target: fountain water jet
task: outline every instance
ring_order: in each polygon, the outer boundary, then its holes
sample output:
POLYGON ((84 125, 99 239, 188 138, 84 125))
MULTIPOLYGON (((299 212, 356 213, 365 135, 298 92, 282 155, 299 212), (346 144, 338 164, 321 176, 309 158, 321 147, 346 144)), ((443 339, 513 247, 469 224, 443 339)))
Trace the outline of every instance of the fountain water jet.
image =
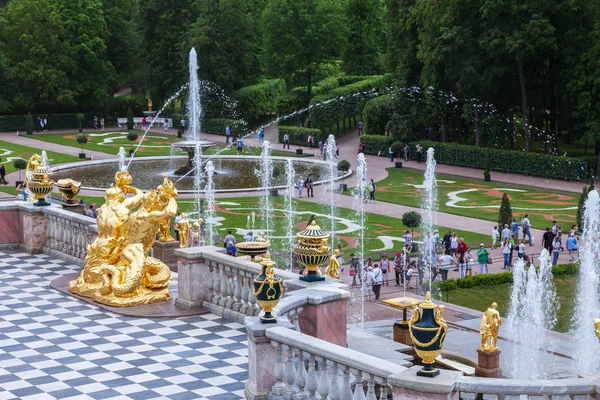
POLYGON ((269 141, 263 141, 260 165, 259 176, 261 184, 261 188, 264 190, 264 194, 260 199, 260 209, 264 219, 265 232, 269 235, 271 230, 272 204, 270 193, 270 188, 272 187, 273 171, 273 164, 271 156, 272 147, 269 141))
POLYGON ((42 150, 41 155, 41 163, 44 167, 48 168, 50 164, 45 150, 42 150))
POLYGON ((432 251, 435 251, 435 243, 433 243, 433 233, 436 222, 435 217, 435 212, 437 209, 437 183, 435 173, 436 162, 434 156, 434 148, 430 147, 427 151, 427 158, 423 184, 425 196, 421 208, 424 212, 422 226, 423 227, 422 236, 424 239, 424 255, 425 267, 429 274, 429 290, 431 293, 432 287, 432 251))
POLYGON ((214 243, 215 210, 214 203, 215 205, 215 187, 213 179, 215 168, 212 161, 209 160, 206 164, 206 184, 204 188, 204 192, 206 201, 206 206, 204 210, 205 220, 205 226, 207 227, 206 236, 206 245, 213 245, 214 243))
POLYGON ((295 224, 293 205, 293 198, 295 189, 296 177, 292 158, 287 158, 285 169, 286 175, 286 185, 284 201, 284 205, 286 212, 286 235, 289 252, 289 265, 291 270, 293 257, 293 247, 296 241, 296 238, 294 234, 295 224))
POLYGON ((337 153, 337 146, 335 137, 330 134, 325 144, 324 152, 327 163, 327 167, 328 179, 330 179, 329 189, 328 193, 330 210, 331 238, 331 250, 333 255, 335 248, 335 224, 337 212, 336 213, 335 201, 336 193, 335 186, 337 182, 336 179, 338 175, 336 159, 337 153))
POLYGON ((540 379, 544 378, 541 367, 538 363, 540 349, 547 349, 551 342, 546 330, 552 329, 556 321, 555 314, 556 292, 552 280, 552 266, 550 256, 547 250, 543 249, 539 258, 540 266, 538 270, 533 267, 526 269, 524 261, 521 257, 513 268, 513 283, 510 300, 510 306, 507 319, 506 336, 518 342, 510 347, 507 359, 510 367, 503 372, 514 379, 540 379))
POLYGON ((367 162, 364 154, 360 153, 357 157, 356 184, 354 191, 354 208, 356 215, 356 222, 360 227, 359 232, 355 238, 357 246, 355 256, 358 258, 361 277, 360 281, 361 285, 360 296, 360 323, 361 330, 364 330, 364 322, 365 318, 364 309, 364 299, 365 291, 362 282, 366 273, 364 269, 365 241, 365 232, 366 218, 364 206, 366 197, 366 188, 367 162))
POLYGON ((118 157, 118 165, 119 171, 125 171, 127 170, 126 159, 126 153, 124 147, 120 147, 117 155, 118 157))
POLYGON ((575 327, 576 346, 575 358, 578 362, 577 367, 580 372, 592 372, 597 370, 600 354, 594 332, 593 319, 600 317, 600 302, 599 295, 600 273, 600 261, 597 257, 600 253, 600 197, 597 190, 591 190, 585 203, 582 242, 580 250, 580 266, 578 288, 576 293, 575 310, 572 323, 575 327))

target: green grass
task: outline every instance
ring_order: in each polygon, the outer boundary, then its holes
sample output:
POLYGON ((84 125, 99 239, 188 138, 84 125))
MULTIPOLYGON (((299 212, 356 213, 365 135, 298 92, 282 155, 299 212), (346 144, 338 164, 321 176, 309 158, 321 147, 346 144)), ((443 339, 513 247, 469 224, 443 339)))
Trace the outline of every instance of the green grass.
MULTIPOLYGON (((459 289, 444 293, 441 300, 454 304, 470 308, 475 310, 484 311, 489 307, 492 302, 497 302, 499 312, 503 317, 507 317, 510 300, 511 284, 503 284, 495 286, 482 286, 465 289, 459 289)), ((553 330, 560 332, 565 332, 570 331, 571 317, 574 307, 574 293, 576 293, 577 277, 574 276, 554 278, 554 284, 556 289, 559 308, 557 312, 557 322, 553 330)))
MULTIPOLYGON (((13 166, 13 160, 10 158, 22 158, 28 161, 32 154, 41 154, 42 149, 38 149, 33 147, 24 146, 7 142, 0 141, 0 163, 4 163, 7 174, 16 170, 13 166)), ((76 161, 79 159, 73 156, 47 151, 46 153, 51 164, 55 164, 76 161)), ((21 175, 24 176, 24 170, 21 175)))
MULTIPOLYGON (((455 176, 438 174, 438 210, 442 212, 497 222, 498 210, 504 189, 526 190, 523 192, 505 191, 510 196, 513 215, 518 220, 527 212, 534 228, 543 229, 555 219, 564 230, 569 230, 571 225, 575 223, 576 210, 556 210, 559 208, 576 207, 579 199, 579 194, 546 191, 529 187, 493 182, 488 183, 477 179, 467 179, 455 176), (449 193, 468 189, 479 189, 479 190, 457 195, 466 199, 456 205, 478 208, 461 208, 445 205, 450 200, 449 193), (534 211, 538 208, 551 210, 534 211), (445 180, 453 183, 443 182, 445 180)), ((420 207, 423 197, 423 190, 410 185, 420 185, 423 181, 423 172, 404 169, 389 168, 387 178, 377 183, 376 198, 381 201, 415 207, 420 207)), ((492 180, 495 175, 492 171, 492 180)))

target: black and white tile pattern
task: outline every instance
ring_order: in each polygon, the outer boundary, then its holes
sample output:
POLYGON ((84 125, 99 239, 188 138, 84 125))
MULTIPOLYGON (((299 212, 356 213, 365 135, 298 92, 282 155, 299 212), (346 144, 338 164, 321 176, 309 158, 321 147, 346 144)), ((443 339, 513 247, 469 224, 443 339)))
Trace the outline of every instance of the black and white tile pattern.
POLYGON ((58 277, 79 272, 80 268, 43 255, 31 255, 16 251, 2 251, 0 255, 0 399, 179 399, 232 400, 244 397, 244 382, 247 378, 247 340, 244 327, 240 324, 222 319, 212 314, 176 319, 149 319, 120 316, 51 289, 49 282, 58 277))

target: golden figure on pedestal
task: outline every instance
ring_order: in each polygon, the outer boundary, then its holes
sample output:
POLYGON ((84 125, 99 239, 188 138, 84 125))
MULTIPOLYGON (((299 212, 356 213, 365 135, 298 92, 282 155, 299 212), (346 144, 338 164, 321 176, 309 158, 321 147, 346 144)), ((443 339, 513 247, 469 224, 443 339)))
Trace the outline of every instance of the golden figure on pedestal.
POLYGON ((480 344, 480 350, 484 352, 493 352, 498 350, 497 345, 498 331, 502 323, 499 312, 497 310, 498 304, 495 302, 483 313, 480 325, 480 335, 481 339, 480 344))
POLYGON ((155 240, 160 221, 172 218, 178 209, 175 198, 178 194, 172 183, 165 177, 163 184, 145 194, 138 189, 130 186, 132 179, 128 172, 122 171, 115 174, 115 186, 105 192, 106 203, 98 210, 98 237, 88 248, 84 269, 77 280, 70 282, 70 291, 107 305, 125 307, 170 300, 171 294, 168 286, 171 280, 171 273, 168 267, 159 260, 147 255, 155 240), (130 212, 141 203, 141 207, 136 212, 130 212))
POLYGON ((339 263, 337 260, 340 254, 339 249, 335 248, 334 253, 330 258, 330 260, 325 272, 325 275, 335 279, 339 279, 340 277, 340 272, 339 274, 340 267, 339 263))
POLYGON ((179 233, 180 243, 180 248, 185 248, 189 247, 190 225, 188 218, 187 220, 188 214, 183 212, 182 219, 175 225, 174 230, 179 233))
POLYGON ((200 246, 202 242, 203 238, 202 237, 202 227, 204 223, 204 219, 200 217, 199 216, 198 220, 193 223, 190 229, 190 247, 200 246))

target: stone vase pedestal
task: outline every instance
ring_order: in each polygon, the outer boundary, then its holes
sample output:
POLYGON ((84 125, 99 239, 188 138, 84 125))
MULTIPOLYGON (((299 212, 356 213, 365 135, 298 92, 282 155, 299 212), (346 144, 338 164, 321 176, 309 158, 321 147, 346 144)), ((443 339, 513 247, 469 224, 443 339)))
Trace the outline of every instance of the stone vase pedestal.
POLYGON ((180 242, 175 240, 170 242, 162 242, 156 241, 153 246, 153 256, 161 261, 169 267, 172 272, 178 272, 178 260, 175 255, 174 251, 180 247, 180 242))
POLYGON ((395 322, 393 328, 393 339, 395 342, 404 344, 408 346, 413 346, 413 342, 410 336, 408 324, 404 324, 401 320, 400 322, 395 322))
POLYGON ((499 359, 501 351, 497 350, 492 352, 485 352, 478 349, 478 365, 475 370, 475 375, 477 376, 491 378, 501 378, 501 372, 499 359))

